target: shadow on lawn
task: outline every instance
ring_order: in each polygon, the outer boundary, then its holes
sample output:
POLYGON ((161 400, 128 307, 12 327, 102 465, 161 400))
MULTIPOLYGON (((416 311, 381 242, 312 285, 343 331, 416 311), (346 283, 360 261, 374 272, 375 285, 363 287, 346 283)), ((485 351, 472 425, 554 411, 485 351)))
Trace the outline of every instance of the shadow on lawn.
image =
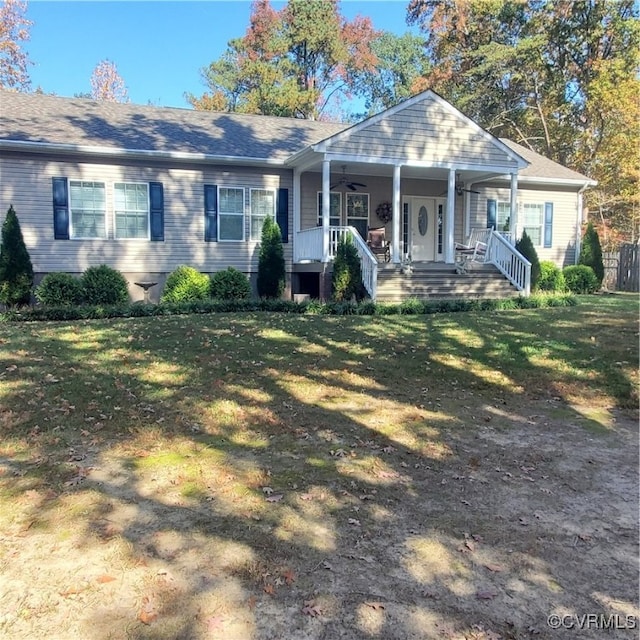
MULTIPOLYGON (((588 365, 597 372, 581 384, 595 390, 613 369, 604 357, 600 365, 585 348, 566 346, 566 332, 586 328, 575 326, 570 314, 557 312, 567 328, 524 331, 517 315, 474 316, 462 334, 455 320, 215 316, 86 324, 80 333, 71 325, 23 327, 25 352, 20 355, 20 376, 6 377, 4 428, 7 438, 22 434, 31 446, 31 458, 5 462, 19 477, 8 489, 17 499, 28 490, 46 498, 35 505, 27 519, 44 527, 67 505, 68 497, 85 492, 90 496, 79 551, 90 549, 97 541, 107 545, 125 540, 132 572, 142 567, 146 593, 155 595, 146 605, 159 624, 128 626, 128 638, 206 638, 207 631, 221 637, 429 637, 477 627, 506 637, 528 637, 527 624, 541 632, 546 616, 558 607, 581 613, 603 606, 589 595, 556 588, 557 581, 569 581, 570 572, 557 550, 575 535, 557 520, 534 522, 530 514, 550 508, 544 492, 534 493, 527 479, 536 475, 536 489, 558 489, 575 471, 567 468, 562 476, 554 446, 533 450, 528 442, 520 444, 501 439, 514 425, 529 424, 544 435, 544 425, 526 412, 529 398, 578 422, 581 416, 560 399, 567 385, 575 385, 574 372, 588 365), (545 364, 559 355, 567 364, 566 372, 545 364), (96 467, 84 480, 76 467, 96 467)), ((599 572, 597 565, 587 579, 600 579, 600 589, 614 599, 632 601, 627 586, 599 572)), ((97 629, 105 615, 124 625, 130 613, 103 608, 88 625, 97 629)), ((616 369, 621 397, 632 392, 630 381, 616 369)), ((554 498, 560 516, 575 496, 554 498)), ((625 323, 610 330, 627 331, 625 323)))

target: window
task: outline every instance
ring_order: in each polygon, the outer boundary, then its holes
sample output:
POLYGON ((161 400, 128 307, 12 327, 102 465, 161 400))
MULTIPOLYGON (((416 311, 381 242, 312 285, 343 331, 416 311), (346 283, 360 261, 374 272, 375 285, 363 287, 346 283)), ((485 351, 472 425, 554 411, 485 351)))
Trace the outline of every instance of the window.
POLYGON ((219 187, 219 214, 218 237, 220 241, 244 241, 244 188, 233 188, 219 187))
POLYGON ((265 220, 268 215, 274 218, 275 206, 275 192, 271 190, 256 189, 252 189, 250 193, 250 209, 251 213, 250 234, 251 240, 257 241, 261 240, 262 228, 265 220))
POLYGON ((510 202, 497 202, 496 231, 510 231, 510 218, 511 213, 510 206, 511 208, 510 202))
POLYGON ((369 223, 369 194, 348 193, 346 195, 347 225, 355 227, 363 239, 367 239, 367 234, 369 223))
POLYGON ((140 238, 147 239, 149 235, 149 202, 148 185, 144 183, 114 183, 114 192, 115 238, 140 238))
POLYGON ((544 204, 537 204, 525 203, 523 206, 523 229, 531 239, 534 246, 541 246, 543 236, 542 232, 544 216, 544 204))
POLYGON ((105 188, 104 183, 99 182, 69 181, 69 199, 71 238, 106 238, 105 216, 106 211, 105 188))
MULTIPOLYGON (((342 194, 339 192, 330 192, 330 226, 340 226, 341 222, 342 194)), ((318 194, 318 226, 322 226, 322 193, 321 190, 318 194)))

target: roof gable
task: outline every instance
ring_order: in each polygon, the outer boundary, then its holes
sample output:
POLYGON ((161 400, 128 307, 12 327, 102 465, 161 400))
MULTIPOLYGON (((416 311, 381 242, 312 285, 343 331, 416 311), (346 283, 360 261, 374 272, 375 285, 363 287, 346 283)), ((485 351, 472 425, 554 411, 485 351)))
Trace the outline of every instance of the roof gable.
POLYGON ((452 163, 487 165, 518 168, 526 167, 527 163, 518 153, 482 128, 434 92, 428 90, 362 122, 334 135, 314 146, 315 150, 320 152, 362 155, 383 158, 396 158, 407 163, 415 162, 452 163))

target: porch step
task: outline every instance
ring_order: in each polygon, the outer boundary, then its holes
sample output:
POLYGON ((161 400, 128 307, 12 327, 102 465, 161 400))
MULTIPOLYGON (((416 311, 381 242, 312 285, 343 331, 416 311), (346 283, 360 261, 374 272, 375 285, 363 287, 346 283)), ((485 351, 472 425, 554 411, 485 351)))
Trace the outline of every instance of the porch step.
POLYGON ((518 292, 493 265, 473 264, 466 274, 457 274, 453 265, 438 263, 414 265, 412 274, 403 274, 397 265, 379 265, 376 300, 382 302, 399 302, 408 298, 428 299, 501 298, 518 296, 518 292))

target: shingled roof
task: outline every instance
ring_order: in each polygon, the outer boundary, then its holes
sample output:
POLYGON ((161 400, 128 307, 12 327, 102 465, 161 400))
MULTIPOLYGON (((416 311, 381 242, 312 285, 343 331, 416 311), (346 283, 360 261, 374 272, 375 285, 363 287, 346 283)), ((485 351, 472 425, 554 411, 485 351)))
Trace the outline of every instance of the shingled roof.
POLYGON ((185 109, 102 102, 78 98, 71 99, 46 95, 22 93, 0 90, 0 140, 98 147, 114 150, 198 154, 213 156, 284 161, 295 153, 346 128, 343 124, 288 118, 201 111, 185 109))

